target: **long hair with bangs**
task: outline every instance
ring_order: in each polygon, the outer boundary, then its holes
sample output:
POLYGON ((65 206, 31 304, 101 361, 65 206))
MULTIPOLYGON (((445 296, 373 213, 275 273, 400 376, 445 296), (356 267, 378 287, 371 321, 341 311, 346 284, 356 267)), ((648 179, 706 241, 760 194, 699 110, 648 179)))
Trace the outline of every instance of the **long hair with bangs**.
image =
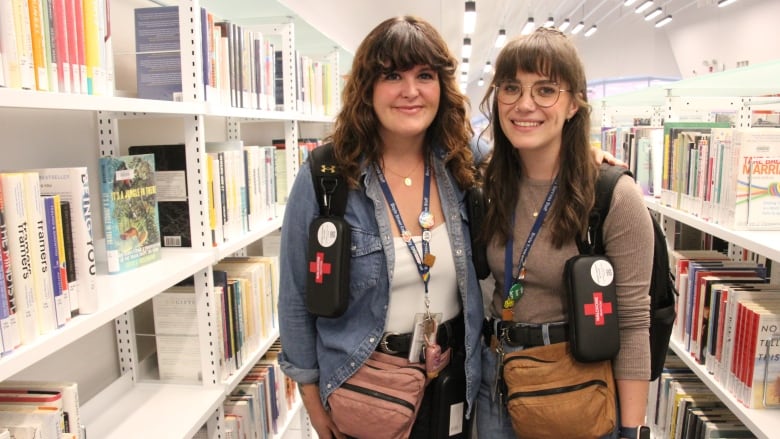
POLYGON ((491 159, 485 171, 485 191, 490 201, 486 216, 483 239, 504 243, 512 235, 511 216, 519 196, 519 184, 523 173, 519 154, 502 130, 498 119, 498 104, 495 91, 497 85, 506 80, 514 80, 518 72, 533 73, 547 77, 558 83, 567 85, 579 110, 564 124, 560 154, 560 167, 558 175, 559 188, 548 218, 551 223, 552 242, 556 247, 560 246, 586 231, 588 216, 582 212, 589 212, 594 203, 594 188, 597 169, 593 160, 589 142, 590 120, 590 107, 587 101, 586 79, 583 65, 574 45, 568 37, 556 29, 540 28, 528 35, 517 37, 509 41, 500 52, 495 63, 495 73, 489 88, 480 104, 480 109, 491 123, 485 130, 492 130, 494 145, 491 159))
POLYGON ((401 16, 386 20, 373 29, 362 42, 357 50, 342 92, 342 107, 336 119, 334 131, 327 140, 333 142, 336 159, 351 187, 356 187, 363 164, 378 161, 382 154, 379 138, 380 123, 373 107, 373 87, 378 79, 389 72, 409 70, 419 65, 425 65, 436 71, 439 79, 441 94, 439 107, 433 122, 426 132, 425 148, 438 144, 447 152, 446 164, 461 188, 465 189, 473 184, 475 171, 469 141, 473 133, 467 118, 466 98, 460 91, 456 81, 457 59, 453 56, 441 35, 434 27, 422 19, 411 16, 401 16))

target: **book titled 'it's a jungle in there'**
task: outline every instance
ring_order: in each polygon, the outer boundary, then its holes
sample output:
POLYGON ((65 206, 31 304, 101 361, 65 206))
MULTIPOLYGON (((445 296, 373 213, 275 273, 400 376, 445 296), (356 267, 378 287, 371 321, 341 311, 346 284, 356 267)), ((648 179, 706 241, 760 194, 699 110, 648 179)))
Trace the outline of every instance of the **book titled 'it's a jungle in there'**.
POLYGON ((161 242, 158 218, 158 208, 156 192, 154 154, 100 157, 101 192, 106 240, 106 256, 109 273, 121 273, 161 259, 161 242))

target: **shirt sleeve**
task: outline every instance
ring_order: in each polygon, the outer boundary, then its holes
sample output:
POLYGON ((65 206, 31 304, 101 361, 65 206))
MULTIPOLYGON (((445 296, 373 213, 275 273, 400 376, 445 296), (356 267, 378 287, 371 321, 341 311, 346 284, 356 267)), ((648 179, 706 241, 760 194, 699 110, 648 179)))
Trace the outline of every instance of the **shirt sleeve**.
POLYGON ((650 215, 638 187, 630 177, 622 176, 615 187, 609 212, 604 223, 604 240, 606 253, 612 262, 615 272, 620 334, 620 350, 614 365, 616 379, 650 379, 650 348, 649 344, 650 302, 649 291, 654 252, 654 234, 650 215))

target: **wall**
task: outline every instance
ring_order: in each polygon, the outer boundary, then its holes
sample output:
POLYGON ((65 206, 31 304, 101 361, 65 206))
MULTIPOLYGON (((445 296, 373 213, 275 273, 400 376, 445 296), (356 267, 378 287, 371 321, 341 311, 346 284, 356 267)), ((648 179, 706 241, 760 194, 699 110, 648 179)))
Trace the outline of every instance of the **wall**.
POLYGON ((734 69, 738 61, 747 60, 752 65, 780 58, 780 27, 777 22, 780 12, 780 0, 742 0, 725 8, 715 8, 714 12, 706 15, 697 13, 697 8, 690 8, 680 17, 685 25, 670 26, 667 31, 671 47, 683 78, 706 74, 708 67, 702 62, 706 60, 711 64, 713 59, 718 60, 718 68, 734 69))

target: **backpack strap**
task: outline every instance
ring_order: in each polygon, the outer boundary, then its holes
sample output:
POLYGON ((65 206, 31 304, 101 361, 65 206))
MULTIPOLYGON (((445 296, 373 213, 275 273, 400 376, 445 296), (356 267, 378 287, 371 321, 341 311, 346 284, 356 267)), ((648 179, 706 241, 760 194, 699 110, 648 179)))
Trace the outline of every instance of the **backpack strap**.
POLYGON ((320 215, 325 216, 343 216, 346 208, 347 192, 347 187, 345 179, 340 173, 336 163, 333 145, 331 142, 313 149, 310 153, 309 158, 313 183, 316 195, 320 208, 320 215))
POLYGON ((609 211, 613 192, 619 178, 624 174, 634 177, 628 169, 603 163, 599 167, 599 175, 596 183, 595 192, 595 204, 589 215, 589 223, 585 241, 578 239, 577 242, 578 248, 581 254, 605 254, 603 238, 603 222, 609 211))

